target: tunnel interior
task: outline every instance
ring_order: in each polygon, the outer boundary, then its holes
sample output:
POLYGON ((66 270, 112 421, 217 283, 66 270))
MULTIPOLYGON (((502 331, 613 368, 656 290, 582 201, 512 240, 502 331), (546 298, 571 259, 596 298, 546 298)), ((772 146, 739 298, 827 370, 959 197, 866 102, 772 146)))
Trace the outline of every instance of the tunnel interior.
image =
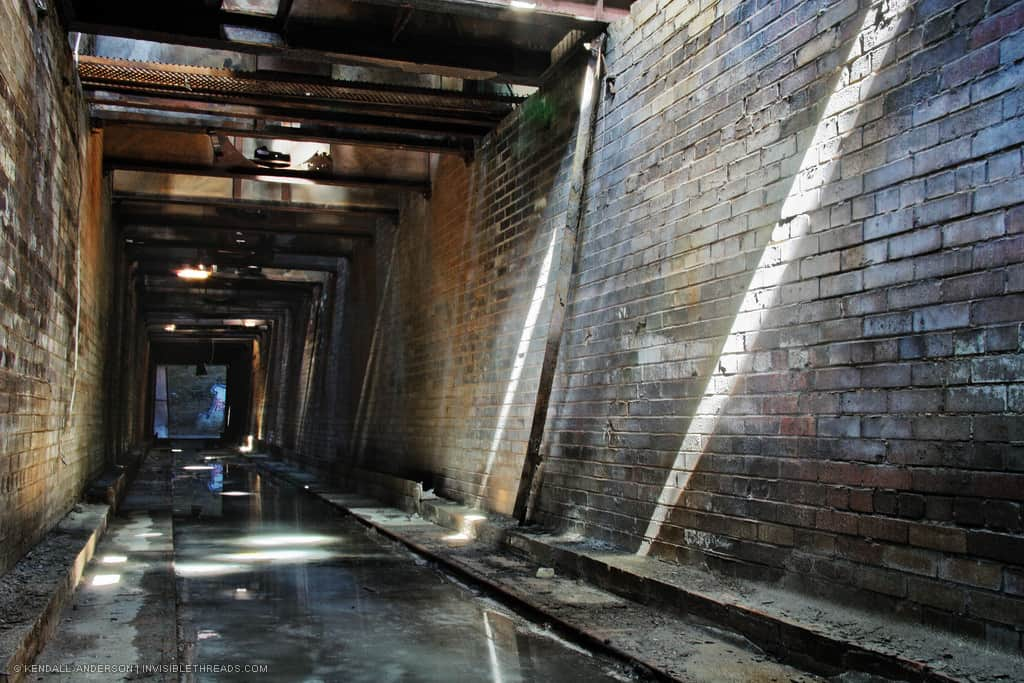
MULTIPOLYGON (((0 47, 0 573, 12 575, 101 482, 138 477, 179 528, 187 549, 150 547, 172 564, 233 565, 210 547, 250 524, 302 525, 308 500, 270 476, 276 466, 309 474, 290 485, 377 500, 423 518, 435 499, 462 511, 448 545, 475 539, 475 522, 538 533, 565 552, 606 553, 632 567, 739 582, 949 635, 1019 658, 1024 641, 1024 1, 817 0, 799 3, 740 0, 465 0, 188 0, 144 6, 128 0, 10 0, 0 10, 12 38, 0 47)), ((329 563, 234 587, 300 601, 295 622, 320 618, 344 631, 334 612, 318 615, 305 582, 326 581, 325 600, 340 600, 430 578, 360 539, 354 570, 325 526, 329 563), (374 575, 375 561, 401 565, 387 582, 374 575)), ((487 631, 475 668, 492 667, 512 649, 549 652, 511 612, 452 608, 487 631)), ((232 579, 195 588, 194 614, 218 605, 232 579)), ((755 640, 752 611, 729 623, 787 667, 797 661, 755 640)), ((321 650, 301 667, 304 676, 341 665, 321 650)), ((659 603, 652 590, 621 586, 627 598, 659 603)), ((457 663, 435 661, 436 675, 458 681, 457 663)), ((578 665, 551 654, 559 678, 578 665)), ((412 669, 419 640, 394 671, 412 669)))

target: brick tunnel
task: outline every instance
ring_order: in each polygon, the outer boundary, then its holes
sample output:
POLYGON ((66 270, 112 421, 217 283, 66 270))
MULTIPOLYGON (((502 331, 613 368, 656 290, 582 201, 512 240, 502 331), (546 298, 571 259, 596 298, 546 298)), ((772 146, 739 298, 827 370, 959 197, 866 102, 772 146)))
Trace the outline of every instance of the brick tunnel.
POLYGON ((178 0, 3 0, 0 12, 0 308, 0 681, 149 679, 165 681, 1024 681, 1024 3, 1007 0, 427 0, 178 0))

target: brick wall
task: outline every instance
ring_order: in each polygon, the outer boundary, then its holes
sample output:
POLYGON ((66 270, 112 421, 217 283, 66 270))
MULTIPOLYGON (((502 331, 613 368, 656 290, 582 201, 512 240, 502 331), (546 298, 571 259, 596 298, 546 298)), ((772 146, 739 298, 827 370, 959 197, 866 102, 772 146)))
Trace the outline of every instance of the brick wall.
MULTIPOLYGON (((611 26, 607 68, 614 82, 602 101, 581 260, 547 429, 540 520, 663 558, 691 561, 857 600, 1016 648, 1024 618, 1024 542, 1021 507, 1024 496, 1024 368, 1024 217, 1021 143, 1024 139, 1024 2, 858 2, 638 1, 628 19, 611 26)), ((416 306, 438 305, 425 295, 416 306)))
MULTIPOLYGON (((355 421, 350 462, 369 469, 424 481, 426 486, 465 501, 480 502, 495 510, 511 512, 522 466, 537 387, 540 357, 552 300, 550 282, 553 269, 542 272, 542 265, 552 246, 553 226, 564 224, 568 172, 577 115, 582 71, 577 63, 521 107, 484 141, 471 164, 456 157, 442 157, 433 175, 431 199, 411 196, 402 208, 390 278, 383 263, 375 274, 375 290, 383 299, 383 316, 371 354, 372 366, 355 421)), ((381 255, 390 259, 387 249, 377 246, 381 255)))
POLYGON ((329 468, 337 456, 337 450, 340 444, 339 421, 340 408, 339 395, 342 391, 342 380, 340 366, 342 359, 343 322, 346 318, 345 300, 348 277, 348 259, 337 258, 336 272, 328 277, 321 296, 322 307, 314 317, 311 329, 307 363, 310 370, 305 377, 296 429, 296 452, 305 462, 322 469, 329 468))
POLYGON ((89 132, 67 41, 53 14, 37 15, 34 3, 18 0, 0 4, 0 24, 7 28, 0 46, 0 217, 0 572, 5 571, 71 507, 88 479, 103 464, 108 442, 106 399, 108 331, 111 325, 113 244, 102 177, 102 135, 89 132), (75 322, 80 279, 81 327, 77 372, 74 367, 75 322), (75 397, 70 420, 64 420, 74 384, 75 397))

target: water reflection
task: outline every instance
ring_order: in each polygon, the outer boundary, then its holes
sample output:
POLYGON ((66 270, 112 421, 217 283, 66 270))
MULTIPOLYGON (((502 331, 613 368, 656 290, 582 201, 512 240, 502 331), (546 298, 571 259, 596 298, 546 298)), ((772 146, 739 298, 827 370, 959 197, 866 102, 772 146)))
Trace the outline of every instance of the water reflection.
MULTIPOLYGON (((182 469, 184 465, 202 461, 203 453, 180 456, 174 482, 175 522, 175 564, 186 636, 193 644, 194 664, 267 664, 271 680, 337 681, 384 683, 391 681, 483 681, 510 683, 525 681, 596 681, 624 679, 606 661, 569 648, 429 568, 417 565, 414 556, 369 537, 360 525, 295 488, 261 476, 241 461, 221 459, 224 492, 210 491, 208 471, 182 469), (247 496, 228 497, 235 490, 247 496)), ((245 674, 216 673, 199 675, 199 680, 247 680, 245 674)))

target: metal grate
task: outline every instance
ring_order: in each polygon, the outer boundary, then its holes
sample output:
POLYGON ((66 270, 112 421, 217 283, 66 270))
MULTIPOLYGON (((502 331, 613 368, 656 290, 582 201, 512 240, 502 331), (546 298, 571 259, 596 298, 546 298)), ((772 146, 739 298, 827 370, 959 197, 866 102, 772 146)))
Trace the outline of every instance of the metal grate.
POLYGON ((480 96, 437 90, 402 88, 384 85, 373 85, 339 82, 332 84, 251 77, 230 70, 122 61, 82 56, 78 66, 79 74, 84 87, 120 88, 152 92, 229 97, 256 97, 270 100, 283 98, 313 104, 335 103, 340 104, 359 104, 453 112, 471 112, 502 117, 524 98, 509 96, 480 96))

